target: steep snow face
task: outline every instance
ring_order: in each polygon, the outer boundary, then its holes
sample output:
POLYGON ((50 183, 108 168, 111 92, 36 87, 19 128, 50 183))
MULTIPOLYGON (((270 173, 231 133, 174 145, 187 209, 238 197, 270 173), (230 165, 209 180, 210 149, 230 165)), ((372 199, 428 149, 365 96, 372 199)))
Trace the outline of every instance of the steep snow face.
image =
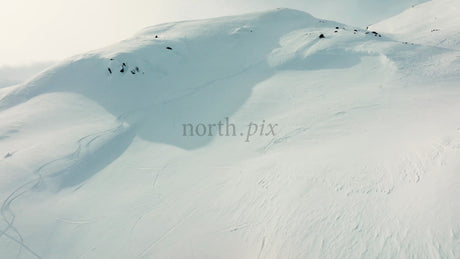
POLYGON ((456 49, 460 50, 460 2, 449 0, 433 0, 414 7, 394 17, 371 26, 371 30, 392 34, 392 37, 403 41, 407 41, 420 44, 456 49))
POLYGON ((0 256, 6 258, 185 258, 287 258, 430 257, 457 258, 460 254, 460 206, 456 199, 460 194, 460 130, 459 52, 451 49, 403 43, 380 34, 330 21, 320 20, 296 10, 280 9, 275 11, 209 20, 172 23, 148 28, 126 41, 61 63, 24 84, 0 89, 0 195, 2 199, 0 231, 0 256), (216 124, 227 119, 235 128, 235 136, 220 136, 216 130, 203 136, 183 136, 184 124, 216 124), (258 124, 257 134, 251 134, 249 123, 258 124))

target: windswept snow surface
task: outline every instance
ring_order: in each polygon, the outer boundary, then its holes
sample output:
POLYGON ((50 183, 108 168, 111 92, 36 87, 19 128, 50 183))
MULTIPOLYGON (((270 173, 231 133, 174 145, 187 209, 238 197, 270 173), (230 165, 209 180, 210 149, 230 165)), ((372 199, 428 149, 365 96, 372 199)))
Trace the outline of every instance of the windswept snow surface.
POLYGON ((376 34, 331 21, 319 20, 305 13, 288 9, 274 11, 208 20, 165 24, 148 28, 127 41, 65 61, 24 84, 0 89, 0 196, 2 201, 0 231, 0 258, 20 258, 460 258, 460 113, 460 52, 453 49, 396 41, 384 34, 376 34), (216 123, 227 118, 243 133, 250 122, 277 124, 275 136, 253 136, 248 143, 244 136, 183 137, 183 123, 216 123))
POLYGON ((460 50, 460 1, 454 0, 435 0, 416 6, 394 17, 371 26, 372 29, 391 34, 393 38, 404 41, 408 41, 421 44, 449 48, 460 50))

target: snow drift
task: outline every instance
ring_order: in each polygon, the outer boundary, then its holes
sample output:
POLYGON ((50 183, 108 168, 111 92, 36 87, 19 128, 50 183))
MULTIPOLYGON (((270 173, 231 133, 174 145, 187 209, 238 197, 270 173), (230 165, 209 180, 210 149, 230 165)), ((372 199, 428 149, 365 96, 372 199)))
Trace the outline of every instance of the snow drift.
POLYGON ((435 0, 416 6, 394 17, 371 26, 370 28, 392 34, 393 38, 405 41, 409 41, 415 43, 440 47, 450 48, 459 50, 460 40, 460 20, 459 16, 460 8, 460 2, 447 0, 435 0))
POLYGON ((451 48, 397 41, 388 35, 317 18, 303 12, 287 9, 207 20, 172 23, 151 27, 118 44, 64 61, 24 84, 0 89, 0 196, 4 201, 1 208, 0 253, 2 257, 39 258, 185 258, 284 258, 430 257, 457 258, 460 254, 460 207, 455 198, 460 195, 459 178, 460 125, 459 52, 451 48), (242 129, 250 123, 271 122, 279 125, 275 137, 258 136, 248 143, 240 136, 183 137, 183 123, 214 123, 227 118, 242 129))

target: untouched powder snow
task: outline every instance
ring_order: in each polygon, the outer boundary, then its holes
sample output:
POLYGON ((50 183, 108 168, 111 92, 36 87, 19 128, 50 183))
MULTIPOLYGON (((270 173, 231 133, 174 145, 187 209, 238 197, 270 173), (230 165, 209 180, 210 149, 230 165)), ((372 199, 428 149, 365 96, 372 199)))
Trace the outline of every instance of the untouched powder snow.
POLYGON ((30 78, 42 71, 53 64, 53 62, 44 62, 34 63, 26 65, 8 66, 4 66, 0 65, 0 88, 6 87, 25 82, 30 78))
POLYGON ((0 89, 0 197, 2 201, 0 231, 0 257, 5 258, 407 258, 459 258, 460 251, 460 178, 458 174, 460 167, 460 51, 430 44, 405 44, 380 31, 372 32, 331 21, 321 20, 303 12, 287 9, 207 20, 172 23, 147 28, 128 40, 60 63, 26 83, 0 89), (227 119, 236 126, 237 136, 183 136, 183 124, 214 124, 227 119), (275 134, 247 136, 248 125, 252 123, 275 126, 275 134))
POLYGON ((434 0, 414 7, 394 17, 371 26, 371 29, 392 34, 392 37, 400 40, 405 41, 428 45, 455 49, 460 50, 460 1, 452 0, 434 0))

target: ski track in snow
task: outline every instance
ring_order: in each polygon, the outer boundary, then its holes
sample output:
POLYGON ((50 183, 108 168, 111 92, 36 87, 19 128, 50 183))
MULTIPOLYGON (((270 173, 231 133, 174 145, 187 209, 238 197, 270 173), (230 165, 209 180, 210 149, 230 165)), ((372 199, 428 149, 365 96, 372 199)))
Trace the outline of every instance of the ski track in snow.
POLYGON ((137 257, 140 258, 144 258, 149 252, 151 250, 155 247, 154 246, 163 240, 169 235, 173 232, 190 217, 198 210, 194 208, 189 211, 184 215, 171 227, 158 238, 145 248, 137 257))
MULTIPOLYGON (((98 202, 107 202, 124 211, 113 215, 114 221, 100 223, 101 230, 118 235, 112 240, 91 240, 93 233, 82 231, 81 235, 89 240, 76 240, 74 251, 81 257, 124 256, 147 258, 159 255, 184 258, 188 251, 196 256, 206 249, 224 256, 222 250, 233 245, 235 256, 256 258, 351 257, 415 257, 419 256, 455 258, 459 243, 458 220, 450 219, 457 209, 449 198, 455 188, 443 181, 454 180, 446 168, 453 167, 460 150, 460 137, 452 132, 453 100, 444 97, 446 89, 458 79, 451 66, 458 70, 453 50, 419 45, 402 44, 386 36, 380 37, 361 29, 354 32, 345 26, 327 21, 321 22, 306 14, 293 11, 275 11, 240 19, 231 18, 222 26, 223 20, 186 22, 149 28, 133 40, 105 50, 104 55, 84 57, 44 76, 44 80, 13 90, 6 89, 0 100, 3 112, 29 98, 54 90, 74 91, 93 100, 111 114, 123 114, 117 118, 117 126, 78 138, 73 152, 42 164, 31 174, 33 179, 22 184, 7 196, 0 209, 0 214, 6 225, 0 232, 0 237, 17 244, 16 258, 23 257, 27 253, 37 258, 49 256, 76 257, 65 250, 71 247, 56 248, 49 244, 33 248, 19 224, 13 205, 33 192, 46 190, 48 181, 59 182, 58 190, 73 188, 68 201, 78 209, 84 202, 76 191, 83 190, 89 194, 107 181, 116 188, 106 190, 109 197, 93 197, 98 202), (240 121, 271 119, 290 124, 278 135, 243 146, 226 139, 214 138, 208 143, 187 149, 173 141, 164 143, 152 132, 152 140, 148 136, 118 147, 144 126, 143 121, 153 117, 154 130, 158 123, 173 124, 187 116, 193 119, 212 118, 230 114, 240 121), (109 79, 101 76, 107 65, 108 56, 144 65, 145 78, 110 72, 109 79), (229 90, 218 85, 231 86, 232 80, 246 87, 231 89, 244 96, 235 107, 221 107, 216 92, 229 90), (72 78, 75 71, 88 76, 87 85, 59 89, 62 79, 72 78), (109 178, 91 177, 113 164, 109 178), (213 57, 221 48, 230 52, 228 60, 213 57), (431 213, 430 205, 447 215, 419 215, 431 213), (133 177, 127 175, 132 168, 146 171, 133 177), (112 148, 124 155, 120 160, 111 156, 112 148), (423 80, 433 80, 440 86, 432 87, 430 83, 418 84, 423 80), (156 34, 166 34, 158 41, 147 38, 156 34), (141 232, 150 227, 161 230, 155 233, 141 232), (58 86, 47 88, 55 75, 58 86), (230 165, 219 170, 212 167, 220 163, 230 165), (77 171, 82 178, 65 178, 77 171), (161 196, 161 202, 147 200, 156 195, 161 196), (124 184, 136 190, 117 190, 124 184), (424 204, 419 196, 435 200, 424 204), (217 44, 213 44, 212 32, 217 34, 217 44), (190 49, 198 51, 198 56, 186 52, 190 49), (132 165, 126 166, 126 159, 133 159, 132 165), (190 70, 203 76, 189 75, 190 70), (135 245, 136 233, 141 242, 135 245), (164 53, 166 45, 174 47, 164 53), (191 235, 197 235, 197 240, 190 240, 191 235), (245 80, 247 75, 257 80, 245 80), (154 152, 151 157, 142 152, 154 152), (238 238, 241 243, 230 244, 238 238), (173 160, 175 169, 169 170, 173 160), (242 58, 242 63, 231 63, 242 58)), ((56 216, 56 222, 85 227, 92 219, 56 216)), ((90 206, 97 213, 107 213, 98 208, 90 206)), ((0 140, 8 140, 9 131, 0 140)), ((58 232, 52 238, 61 238, 58 232)), ((31 238, 40 238, 37 232, 31 238)))
POLYGON ((15 214, 11 208, 12 203, 23 195, 32 191, 40 187, 40 186, 46 178, 51 178, 56 177, 67 171, 72 165, 55 173, 47 175, 40 173, 48 167, 58 162, 65 161, 72 162, 76 162, 80 157, 82 150, 88 149, 93 142, 102 137, 111 134, 115 134, 124 128, 124 124, 122 122, 119 126, 106 130, 88 135, 81 138, 77 141, 77 147, 75 151, 62 157, 45 163, 36 170, 33 174, 36 178, 20 186, 9 195, 4 201, 1 207, 0 212, 4 221, 8 225, 0 233, 0 238, 5 237, 19 244, 19 249, 17 257, 18 259, 23 249, 25 249, 37 258, 41 258, 38 254, 27 245, 19 231, 14 226, 15 214), (17 236, 16 238, 13 236, 7 233, 11 229, 17 236))

